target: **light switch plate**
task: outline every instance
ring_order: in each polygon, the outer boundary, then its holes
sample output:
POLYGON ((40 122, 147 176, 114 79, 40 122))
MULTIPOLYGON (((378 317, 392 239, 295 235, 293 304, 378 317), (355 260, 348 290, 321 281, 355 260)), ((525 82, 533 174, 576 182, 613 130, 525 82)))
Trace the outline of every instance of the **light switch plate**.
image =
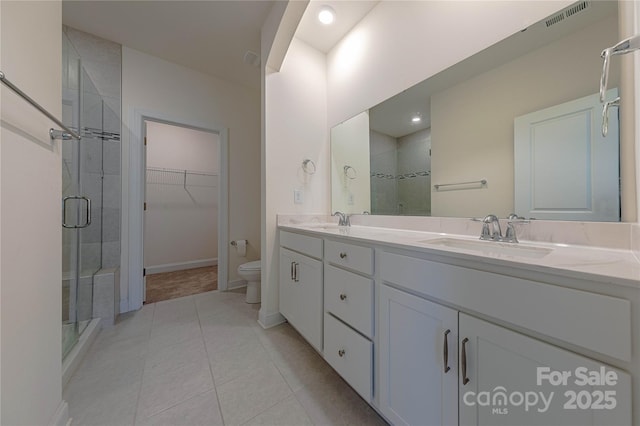
POLYGON ((304 194, 302 190, 298 189, 297 189, 295 190, 294 191, 294 203, 297 204, 303 204, 304 200, 304 194))
POLYGON ((348 205, 354 205, 355 201, 355 195, 352 193, 351 192, 348 196, 348 205))

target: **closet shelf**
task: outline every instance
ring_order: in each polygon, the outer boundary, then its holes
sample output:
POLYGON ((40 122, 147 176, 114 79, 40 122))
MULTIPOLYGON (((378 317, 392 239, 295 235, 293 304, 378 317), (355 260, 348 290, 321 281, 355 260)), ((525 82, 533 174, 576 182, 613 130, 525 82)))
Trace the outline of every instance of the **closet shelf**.
POLYGON ((146 183, 153 185, 173 185, 187 187, 187 186, 208 187, 216 187, 218 183, 218 173, 183 169, 176 169, 152 167, 146 167, 146 183))

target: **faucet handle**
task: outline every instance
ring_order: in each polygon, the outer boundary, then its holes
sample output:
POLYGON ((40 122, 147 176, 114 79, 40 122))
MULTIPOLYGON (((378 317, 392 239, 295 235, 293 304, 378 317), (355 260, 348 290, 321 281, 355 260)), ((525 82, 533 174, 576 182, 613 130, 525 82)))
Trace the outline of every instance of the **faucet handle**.
POLYGON ((503 239, 501 240, 505 242, 518 243, 516 229, 515 225, 520 224, 526 224, 530 223, 530 221, 518 216, 514 214, 510 214, 508 218, 508 226, 503 239))

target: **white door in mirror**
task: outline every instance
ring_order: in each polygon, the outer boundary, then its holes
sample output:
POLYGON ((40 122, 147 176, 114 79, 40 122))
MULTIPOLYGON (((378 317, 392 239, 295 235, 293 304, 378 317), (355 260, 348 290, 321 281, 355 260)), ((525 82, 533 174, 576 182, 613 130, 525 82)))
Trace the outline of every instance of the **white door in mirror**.
MULTIPOLYGON (((595 94, 518 117, 514 119, 515 213, 522 217, 551 220, 620 221, 619 168, 619 153, 618 120, 614 110, 610 115, 608 136, 603 137, 600 130, 602 106, 599 101, 599 95, 595 94)), ((607 91, 607 99, 617 98, 617 88, 607 91)))

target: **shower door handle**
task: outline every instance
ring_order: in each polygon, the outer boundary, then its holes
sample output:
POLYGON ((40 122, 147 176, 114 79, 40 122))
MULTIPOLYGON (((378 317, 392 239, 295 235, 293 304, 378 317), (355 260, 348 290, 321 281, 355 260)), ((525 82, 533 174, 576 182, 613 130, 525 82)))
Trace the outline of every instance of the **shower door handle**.
POLYGON ((68 196, 63 198, 62 203, 62 226, 65 228, 74 229, 87 228, 91 223, 91 201, 88 197, 80 196, 68 196), (86 218, 84 224, 76 225, 70 225, 66 223, 67 200, 81 200, 85 201, 86 209, 86 218))

